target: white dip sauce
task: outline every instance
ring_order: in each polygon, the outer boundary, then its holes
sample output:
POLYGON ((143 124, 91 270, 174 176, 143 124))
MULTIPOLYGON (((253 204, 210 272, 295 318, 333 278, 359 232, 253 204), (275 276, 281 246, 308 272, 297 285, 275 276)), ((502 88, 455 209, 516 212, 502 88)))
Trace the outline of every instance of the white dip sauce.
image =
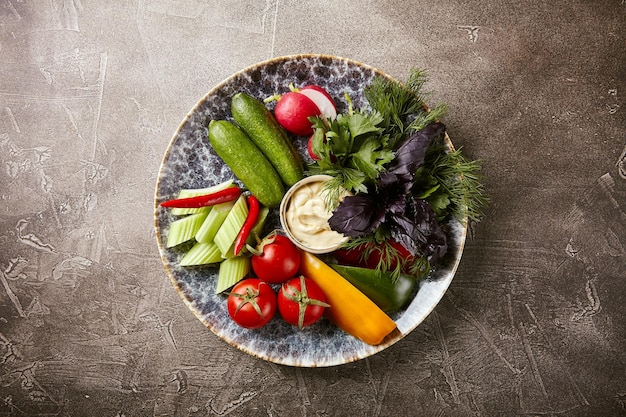
POLYGON ((323 189, 323 181, 308 183, 297 189, 291 197, 286 212, 286 220, 291 233, 296 238, 304 245, 312 249, 317 250, 332 247, 347 239, 342 234, 331 230, 328 221, 332 214, 327 208, 325 202, 325 193, 323 189))

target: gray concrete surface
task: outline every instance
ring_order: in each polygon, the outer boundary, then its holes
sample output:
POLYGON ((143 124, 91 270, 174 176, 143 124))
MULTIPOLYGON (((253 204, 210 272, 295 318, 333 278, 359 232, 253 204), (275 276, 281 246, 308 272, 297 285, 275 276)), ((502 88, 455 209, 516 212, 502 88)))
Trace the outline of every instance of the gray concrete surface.
POLYGON ((5 0, 0 9, 0 416, 543 416, 626 416, 626 275, 626 4, 623 0, 485 1, 379 1, 145 0, 141 1, 5 0), (405 339, 375 356, 348 365, 319 369, 290 368, 261 361, 228 345, 209 331, 189 312, 169 283, 159 257, 153 229, 153 192, 162 155, 181 119, 208 90, 234 72, 264 59, 296 53, 325 53, 359 60, 402 79, 413 66, 429 70, 432 100, 450 105, 446 122, 451 138, 472 157, 482 159, 492 202, 483 221, 473 228, 458 272, 448 293, 426 322, 405 339))

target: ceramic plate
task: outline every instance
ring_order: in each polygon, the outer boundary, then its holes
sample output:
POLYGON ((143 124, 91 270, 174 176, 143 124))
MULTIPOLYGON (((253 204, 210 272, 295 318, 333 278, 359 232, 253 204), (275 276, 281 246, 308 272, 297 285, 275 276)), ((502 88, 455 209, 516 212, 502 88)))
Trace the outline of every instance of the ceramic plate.
MULTIPOLYGON (((209 267, 182 268, 177 265, 183 254, 180 248, 165 248, 169 225, 175 218, 169 211, 158 206, 159 202, 176 197, 180 189, 207 187, 234 177, 229 168, 216 156, 207 140, 207 126, 211 119, 230 119, 230 100, 235 93, 242 91, 261 99, 277 93, 287 92, 289 83, 299 86, 314 84, 324 87, 337 101, 338 112, 347 109, 343 93, 348 92, 356 108, 367 105, 362 93, 364 87, 370 84, 375 76, 389 77, 375 68, 348 59, 319 55, 299 55, 278 58, 263 62, 236 73, 208 92, 183 120, 165 152, 158 178, 155 200, 155 222, 157 241, 164 266, 174 287, 186 305, 211 331, 228 343, 261 359, 285 365, 305 367, 318 367, 344 364, 364 358, 381 351, 400 340, 420 324, 439 302, 450 284, 460 260, 466 235, 466 228, 457 222, 450 224, 449 251, 442 264, 437 266, 429 278, 422 281, 412 302, 404 309, 392 315, 400 331, 380 345, 370 346, 343 332, 325 319, 302 331, 276 318, 265 327, 257 330, 244 329, 233 323, 227 313, 225 298, 214 293, 217 269, 209 267)), ((278 210, 274 210, 268 220, 267 230, 279 227, 278 210)), ((294 144, 307 162, 305 139, 296 139, 294 144)))

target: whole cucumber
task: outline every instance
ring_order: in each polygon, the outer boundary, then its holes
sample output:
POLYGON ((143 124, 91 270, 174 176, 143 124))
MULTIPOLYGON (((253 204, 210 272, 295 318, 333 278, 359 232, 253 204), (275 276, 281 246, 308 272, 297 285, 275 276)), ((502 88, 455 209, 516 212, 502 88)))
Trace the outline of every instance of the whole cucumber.
POLYGON ((212 120, 209 124, 208 138, 210 143, 217 154, 230 168, 235 175, 262 204, 269 208, 277 207, 280 203, 285 191, 283 183, 273 166, 243 130, 231 122, 224 120, 212 120))
POLYGON ((289 187, 303 178, 303 166, 302 161, 289 137, 263 102, 245 93, 239 92, 232 98, 231 109, 232 115, 235 121, 248 135, 275 168, 284 183, 289 187))

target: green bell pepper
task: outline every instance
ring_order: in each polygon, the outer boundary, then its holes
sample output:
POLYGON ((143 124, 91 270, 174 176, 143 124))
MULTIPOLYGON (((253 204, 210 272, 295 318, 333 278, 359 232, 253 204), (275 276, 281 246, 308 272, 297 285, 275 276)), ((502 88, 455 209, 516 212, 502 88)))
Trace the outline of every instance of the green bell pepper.
POLYGON ((360 267, 339 265, 331 265, 331 267, 362 292, 383 310, 388 313, 396 311, 404 306, 412 295, 416 285, 416 278, 408 274, 400 273, 395 277, 393 272, 389 272, 373 269, 360 267))

